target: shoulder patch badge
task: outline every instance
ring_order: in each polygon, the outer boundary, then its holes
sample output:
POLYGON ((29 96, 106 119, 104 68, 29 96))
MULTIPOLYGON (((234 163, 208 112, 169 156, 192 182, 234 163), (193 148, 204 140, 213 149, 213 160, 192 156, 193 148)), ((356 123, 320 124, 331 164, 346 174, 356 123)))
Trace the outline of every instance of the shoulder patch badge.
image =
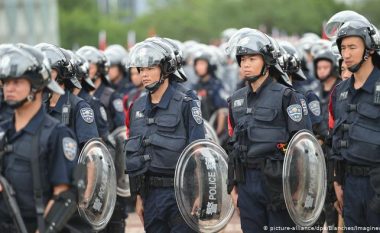
POLYGON ((309 106, 310 111, 316 116, 320 116, 321 112, 320 105, 319 101, 315 100, 313 101, 311 101, 308 106, 309 106))
POLYGON ((114 99, 112 103, 114 107, 117 112, 123 112, 123 103, 121 99, 114 99))
POLYGON ((63 145, 63 151, 65 156, 69 161, 73 161, 76 157, 77 153, 77 144, 75 140, 69 137, 64 137, 62 141, 63 145))
POLYGON ((191 111, 192 113, 192 115, 197 124, 201 124, 203 121, 202 115, 201 111, 199 107, 192 107, 191 111))
POLYGON ((288 115, 293 121, 297 122, 300 122, 302 119, 302 109, 301 105, 297 104, 294 104, 289 106, 288 105, 287 110, 288 115))
POLYGON ((89 123, 89 124, 94 122, 94 113, 92 109, 87 107, 80 109, 80 113, 82 117, 85 122, 89 123))
POLYGON ((107 121, 107 114, 105 108, 102 106, 101 105, 99 109, 102 119, 105 121, 107 121))
POLYGON ((244 99, 236 99, 238 100, 234 100, 233 105, 233 107, 239 107, 243 105, 244 101, 244 99))

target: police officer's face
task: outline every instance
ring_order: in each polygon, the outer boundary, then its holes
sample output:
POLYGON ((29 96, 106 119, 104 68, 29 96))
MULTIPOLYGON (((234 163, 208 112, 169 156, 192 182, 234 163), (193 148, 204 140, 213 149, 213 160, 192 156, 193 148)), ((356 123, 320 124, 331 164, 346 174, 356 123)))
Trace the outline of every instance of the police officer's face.
POLYGON ((4 99, 7 101, 20 101, 26 98, 30 93, 31 89, 31 85, 29 81, 25 78, 17 78, 19 79, 14 79, 6 80, 3 85, 4 95, 4 99))
POLYGON ((141 76, 140 75, 137 69, 138 68, 132 67, 130 69, 130 74, 131 82, 132 82, 134 86, 138 87, 141 86, 142 82, 141 76))
POLYGON ((208 62, 204 60, 197 60, 195 64, 195 71, 198 76, 202 77, 206 75, 207 75, 208 71, 208 62))
POLYGON ((264 65, 264 61, 261 55, 245 55, 241 57, 241 62, 240 64, 242 72, 245 78, 246 77, 250 77, 259 75, 264 65))
POLYGON ((332 66, 331 62, 326 60, 319 60, 317 64, 317 75, 319 79, 324 80, 330 75, 332 66))
POLYGON ((341 67, 341 77, 344 81, 345 80, 351 77, 352 75, 353 74, 349 71, 347 66, 343 60, 341 67))
POLYGON ((91 63, 89 67, 89 76, 92 80, 94 78, 97 72, 97 65, 92 63, 91 63))
POLYGON ((363 40, 359 37, 355 36, 350 36, 352 37, 347 37, 343 38, 341 45, 341 54, 345 63, 346 63, 347 67, 350 67, 360 62, 362 58, 364 53, 365 47, 363 40))
POLYGON ((54 69, 52 69, 51 72, 51 76, 52 80, 56 81, 58 74, 58 72, 54 69))
POLYGON ((108 75, 111 81, 113 81, 117 79, 120 75, 120 71, 118 66, 111 66, 108 71, 108 75))
POLYGON ((140 74, 142 82, 144 86, 144 87, 160 80, 161 70, 159 66, 151 66, 153 67, 148 67, 140 68, 140 74))

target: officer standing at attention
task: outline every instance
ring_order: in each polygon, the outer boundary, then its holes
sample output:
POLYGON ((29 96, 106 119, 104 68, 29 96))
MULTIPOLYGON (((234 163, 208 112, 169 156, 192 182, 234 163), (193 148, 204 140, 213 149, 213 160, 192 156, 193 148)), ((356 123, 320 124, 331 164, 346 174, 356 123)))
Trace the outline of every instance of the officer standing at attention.
POLYGON ((82 88, 74 88, 73 94, 85 100, 91 107, 94 111, 95 120, 99 135, 103 140, 107 142, 109 133, 107 114, 104 106, 101 104, 99 99, 91 95, 90 96, 90 92, 95 90, 95 85, 89 77, 89 64, 86 59, 74 53, 71 53, 71 56, 76 58, 74 65, 75 74, 78 80, 81 84, 82 88))
POLYGON ((76 135, 76 139, 80 149, 82 148, 87 141, 93 138, 99 137, 96 124, 95 122, 94 111, 86 101, 78 97, 72 93, 75 88, 80 88, 82 87, 79 81, 75 75, 75 70, 71 60, 72 59, 70 55, 66 50, 50 44, 38 44, 36 47, 43 51, 51 64, 52 70, 52 79, 57 81, 60 86, 64 88, 65 94, 63 95, 53 94, 49 101, 48 108, 48 113, 55 118, 72 129, 76 135))
MULTIPOLYGON (((49 67, 44 64, 44 55, 36 49, 31 52, 13 45, 0 57, 0 79, 3 85, 5 102, 15 111, 13 117, 1 123, 0 128, 1 141, 0 146, 0 172, 8 181, 15 191, 15 197, 28 232, 33 233, 38 229, 43 230, 44 221, 43 215, 48 213, 57 195, 69 189, 71 182, 72 169, 77 165, 77 145, 71 130, 52 117, 47 114, 45 109, 42 105, 42 91, 47 87, 52 91, 61 94, 65 93, 57 83, 51 80, 49 67)), ((0 195, 0 232, 17 232, 16 228, 13 224, 11 212, 7 209, 3 195, 0 195)), ((1 192, 4 187, 0 187, 1 192)))
MULTIPOLYGON (((209 120, 211 116, 221 108, 226 108, 227 106, 226 97, 227 99, 223 85, 218 77, 216 77, 215 72, 217 68, 216 64, 214 64, 211 53, 205 49, 201 49, 195 54, 194 61, 194 69, 196 74, 199 78, 199 82, 194 85, 192 89, 194 89, 197 93, 201 102, 201 107, 203 115, 205 120, 209 120)), ((218 135, 222 134, 225 128, 225 116, 220 110, 218 113, 217 120, 216 131, 218 135)))
POLYGON ((115 44, 109 46, 105 49, 104 54, 110 62, 110 66, 108 70, 108 77, 110 81, 112 88, 118 93, 123 96, 130 92, 134 87, 130 80, 129 70, 127 66, 129 57, 128 52, 121 45, 115 44))
POLYGON ((299 98, 299 94, 289 87, 289 81, 284 75, 276 81, 273 77, 274 67, 277 63, 277 59, 274 46, 266 35, 259 31, 252 29, 237 40, 230 38, 235 43, 229 44, 229 50, 236 54, 237 62, 241 68, 248 85, 237 91, 228 99, 229 107, 229 132, 231 137, 230 142, 229 161, 228 190, 240 211, 241 227, 244 232, 265 232, 265 227, 295 226, 285 207, 282 188, 282 168, 284 156, 284 151, 280 149, 282 145, 286 144, 296 132, 306 128, 305 116, 299 98), (278 83, 280 82, 287 84, 288 86, 278 83))
MULTIPOLYGON (((315 76, 321 83, 321 87, 320 102, 321 104, 319 112, 322 117, 322 122, 318 126, 317 132, 318 132, 317 138, 324 142, 328 135, 328 102, 332 91, 335 87, 340 81, 337 64, 337 60, 334 54, 328 49, 321 49, 315 56, 313 60, 314 66, 315 76)), ((308 104, 311 106, 311 110, 316 109, 317 102, 313 104, 308 104)))
POLYGON ((100 51, 94 47, 90 46, 82 46, 77 52, 77 54, 81 55, 90 63, 89 74, 90 78, 95 84, 95 91, 91 92, 92 95, 99 99, 101 103, 105 106, 107 113, 107 117, 109 125, 109 131, 111 132, 115 129, 121 126, 124 126, 124 122, 125 118, 124 116, 122 96, 110 87, 111 83, 108 77, 108 70, 110 65, 109 61, 105 55, 100 51))
POLYGON ((127 160, 127 170, 129 174, 131 183, 131 192, 137 196, 136 205, 136 211, 144 225, 146 233, 175 232, 193 232, 181 217, 174 195, 174 170, 180 154, 187 145, 197 139, 204 139, 203 121, 200 109, 196 103, 189 97, 173 88, 169 81, 169 75, 175 71, 176 65, 170 54, 155 43, 146 41, 131 51, 131 66, 137 67, 141 76, 143 84, 149 93, 136 100, 131 107, 129 113, 129 138, 125 145, 127 160))
MULTIPOLYGON (((333 121, 332 139, 333 157, 335 161, 335 169, 336 181, 334 185, 339 207, 343 209, 345 227, 380 227, 380 154, 380 71, 377 63, 380 49, 379 34, 372 24, 359 14, 348 17, 347 21, 341 22, 338 28, 333 29, 337 32, 336 41, 339 51, 349 71, 353 73, 352 77, 343 81, 337 85, 331 96, 331 105, 333 121)), ((341 16, 350 12, 338 12, 336 15, 341 16)), ((326 27, 332 22, 331 18, 326 27)))

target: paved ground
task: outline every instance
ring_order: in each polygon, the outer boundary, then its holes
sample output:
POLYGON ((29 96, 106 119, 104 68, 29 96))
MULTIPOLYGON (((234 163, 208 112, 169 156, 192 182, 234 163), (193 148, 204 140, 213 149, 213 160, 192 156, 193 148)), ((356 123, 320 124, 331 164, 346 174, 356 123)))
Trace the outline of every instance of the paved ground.
MULTIPOLYGON (((127 226, 125 232, 126 233, 144 233, 143 227, 137 215, 133 213, 134 214, 130 214, 127 220, 127 226)), ((238 217, 235 212, 235 214, 228 225, 227 226, 221 233, 242 233, 241 229, 240 228, 240 222, 238 217)))

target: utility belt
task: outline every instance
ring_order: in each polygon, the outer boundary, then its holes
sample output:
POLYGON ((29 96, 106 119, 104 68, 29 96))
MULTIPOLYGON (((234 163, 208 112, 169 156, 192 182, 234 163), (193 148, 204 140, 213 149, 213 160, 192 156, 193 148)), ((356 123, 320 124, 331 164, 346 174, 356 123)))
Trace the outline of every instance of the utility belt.
POLYGON ((346 164, 345 166, 345 170, 346 174, 349 174, 355 176, 361 176, 365 177, 369 176, 369 172, 370 172, 372 168, 367 166, 361 166, 346 164))
POLYGON ((351 175, 355 176, 368 177, 370 176, 370 173, 373 168, 373 167, 361 165, 355 165, 347 163, 347 161, 343 160, 335 160, 334 163, 334 170, 335 174, 334 181, 337 181, 339 184, 344 185, 344 179, 346 175, 351 175))
MULTIPOLYGON (((236 144, 237 140, 236 141, 237 137, 233 137, 230 141, 228 145, 229 155, 230 155, 229 164, 228 185, 234 185, 237 183, 245 183, 245 173, 246 169, 263 170, 265 166, 266 160, 270 160, 269 158, 274 155, 260 155, 260 157, 256 157, 248 156, 248 146, 240 144, 236 144)), ((277 148, 281 151, 282 151, 282 148, 277 148)))
POLYGON ((148 194, 150 189, 155 188, 174 188, 174 177, 157 176, 151 175, 138 175, 140 176, 130 177, 131 192, 134 196, 138 194, 144 196, 148 194))

